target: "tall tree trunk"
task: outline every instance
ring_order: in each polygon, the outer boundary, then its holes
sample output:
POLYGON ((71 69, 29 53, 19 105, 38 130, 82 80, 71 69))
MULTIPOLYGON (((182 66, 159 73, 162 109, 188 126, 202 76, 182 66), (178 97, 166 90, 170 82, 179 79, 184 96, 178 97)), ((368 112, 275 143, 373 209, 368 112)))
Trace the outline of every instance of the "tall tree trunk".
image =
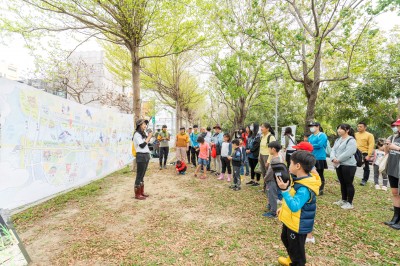
POLYGON ((141 118, 141 109, 140 88, 140 66, 139 53, 139 49, 140 48, 136 47, 131 52, 132 69, 133 99, 134 120, 141 118))
POLYGON ((180 130, 181 125, 180 120, 181 113, 180 110, 180 106, 178 101, 176 101, 176 125, 175 130, 176 128, 176 134, 178 134, 180 130))
POLYGON ((318 94, 319 84, 311 83, 304 83, 305 89, 311 92, 309 93, 311 94, 307 95, 307 106, 305 122, 305 131, 303 132, 308 132, 309 130, 307 125, 311 122, 314 121, 315 115, 315 108, 318 94))

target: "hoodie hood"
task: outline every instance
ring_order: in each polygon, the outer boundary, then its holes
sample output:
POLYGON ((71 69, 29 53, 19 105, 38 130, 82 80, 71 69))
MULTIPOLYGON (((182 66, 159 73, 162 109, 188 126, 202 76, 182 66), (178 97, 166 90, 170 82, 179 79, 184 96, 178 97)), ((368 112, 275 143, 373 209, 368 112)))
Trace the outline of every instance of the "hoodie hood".
POLYGON ((257 123, 253 123, 253 128, 254 126, 253 132, 253 136, 252 134, 253 137, 257 136, 259 129, 259 124, 257 123))
POLYGON ((321 182, 320 176, 315 172, 311 172, 309 176, 303 177, 298 178, 294 176, 292 176, 294 182, 298 183, 305 186, 311 190, 317 195, 319 195, 319 190, 322 183, 321 182))

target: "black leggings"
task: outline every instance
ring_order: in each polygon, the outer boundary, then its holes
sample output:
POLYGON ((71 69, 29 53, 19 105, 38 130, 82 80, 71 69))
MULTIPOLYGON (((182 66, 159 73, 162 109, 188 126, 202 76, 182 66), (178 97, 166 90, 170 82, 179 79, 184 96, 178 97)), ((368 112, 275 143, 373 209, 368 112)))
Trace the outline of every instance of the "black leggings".
POLYGON ((162 163, 164 157, 164 167, 166 164, 169 152, 169 147, 160 147, 159 160, 160 166, 162 166, 162 163))
POLYGON ((260 180, 261 174, 257 173, 254 172, 254 170, 258 162, 258 159, 248 158, 250 169, 251 167, 251 178, 253 181, 255 177, 257 178, 257 182, 261 181, 260 180))
POLYGON ((341 187, 342 200, 352 203, 353 201, 354 196, 355 192, 354 186, 353 184, 354 178, 357 168, 356 166, 348 166, 340 165, 336 170, 336 171, 341 187))
POLYGON ((232 172, 231 165, 229 159, 226 157, 221 157, 222 170, 221 173, 224 174, 225 174, 227 168, 228 171, 228 174, 231 174, 232 172))
POLYGON ((150 154, 148 153, 137 153, 136 159, 137 167, 136 178, 135 182, 135 186, 139 186, 142 183, 144 183, 144 178, 150 159, 150 154))

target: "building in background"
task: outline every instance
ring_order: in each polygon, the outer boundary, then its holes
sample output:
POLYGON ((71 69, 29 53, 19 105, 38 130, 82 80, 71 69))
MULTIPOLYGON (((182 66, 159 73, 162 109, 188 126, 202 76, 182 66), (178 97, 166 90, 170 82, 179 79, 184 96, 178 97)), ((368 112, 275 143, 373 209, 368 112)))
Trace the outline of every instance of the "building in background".
POLYGON ((11 63, 4 59, 3 59, 1 60, 0 61, 0 77, 3 77, 12 80, 19 80, 19 70, 17 66, 17 65, 11 63))

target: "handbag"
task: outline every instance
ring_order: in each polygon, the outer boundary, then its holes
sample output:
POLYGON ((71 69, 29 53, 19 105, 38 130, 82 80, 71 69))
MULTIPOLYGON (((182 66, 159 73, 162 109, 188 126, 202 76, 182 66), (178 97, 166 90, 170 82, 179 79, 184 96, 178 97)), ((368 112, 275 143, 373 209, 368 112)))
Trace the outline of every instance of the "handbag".
POLYGON ((382 173, 386 173, 388 160, 389 155, 387 152, 387 155, 386 153, 379 164, 379 172, 382 173))
POLYGON ((217 153, 216 146, 214 145, 212 145, 211 152, 211 156, 212 158, 216 158, 217 157, 217 153))

